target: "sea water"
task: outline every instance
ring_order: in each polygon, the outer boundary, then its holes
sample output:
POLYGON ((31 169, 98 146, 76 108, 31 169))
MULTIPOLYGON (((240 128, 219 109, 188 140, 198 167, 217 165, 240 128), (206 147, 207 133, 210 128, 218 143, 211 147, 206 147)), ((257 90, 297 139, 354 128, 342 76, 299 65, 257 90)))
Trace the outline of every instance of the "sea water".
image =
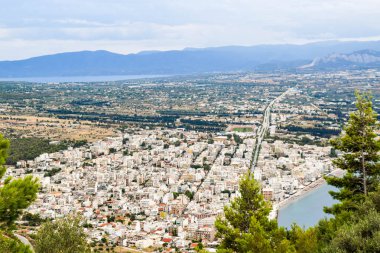
POLYGON ((302 227, 307 228, 316 225, 320 219, 332 217, 324 212, 323 209, 324 206, 331 206, 338 202, 332 198, 328 192, 338 190, 334 187, 326 184, 324 184, 319 187, 309 192, 281 208, 279 211, 278 221, 280 226, 290 228, 293 223, 295 223, 302 227))

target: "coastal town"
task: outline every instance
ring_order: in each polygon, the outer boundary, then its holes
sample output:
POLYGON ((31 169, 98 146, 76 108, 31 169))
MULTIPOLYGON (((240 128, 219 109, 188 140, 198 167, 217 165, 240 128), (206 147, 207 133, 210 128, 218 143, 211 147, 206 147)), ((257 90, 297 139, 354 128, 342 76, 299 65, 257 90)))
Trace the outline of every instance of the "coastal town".
MULTIPOLYGON (((295 86, 276 84, 269 86, 257 86, 257 77, 246 75, 239 78, 246 83, 242 91, 232 86, 229 95, 217 95, 227 100, 223 104, 218 100, 210 100, 209 88, 218 93, 218 83, 193 96, 203 111, 189 112, 193 101, 189 100, 189 107, 171 98, 165 102, 161 112, 165 110, 167 123, 157 119, 149 125, 152 107, 146 107, 144 118, 126 118, 129 124, 122 124, 105 120, 95 123, 88 117, 84 117, 89 123, 83 125, 84 119, 72 117, 78 114, 61 110, 56 117, 67 124, 67 128, 94 125, 102 129, 114 129, 108 136, 57 152, 41 154, 33 159, 17 161, 7 173, 15 178, 30 174, 40 179, 41 187, 37 201, 26 210, 30 213, 36 214, 45 219, 54 219, 78 212, 85 218, 85 228, 94 247, 109 245, 123 249, 147 251, 176 251, 190 252, 200 241, 212 252, 218 244, 214 223, 217 217, 223 214, 223 207, 239 194, 239 178, 248 172, 260 183, 265 200, 272 203, 271 219, 276 219, 280 208, 323 182, 323 176, 335 171, 332 160, 337 154, 328 143, 329 137, 339 133, 341 116, 333 112, 334 103, 327 104, 322 102, 318 96, 311 98, 313 90, 307 92, 295 86), (264 97, 251 99, 246 103, 233 102, 238 95, 251 96, 247 91, 253 89, 264 97), (202 99, 209 99, 208 114, 202 107, 202 99), (179 116, 174 117, 173 112, 178 112, 179 116), (300 121, 304 125, 293 125, 300 121)), ((174 81, 169 84, 162 84, 161 91, 180 95, 182 89, 186 89, 182 83, 174 85, 174 81)), ((45 125, 42 119, 39 124, 51 132, 57 127, 51 122, 45 125)), ((5 114, 18 109, 10 103, 3 110, 5 114)), ((29 121, 24 121, 20 115, 18 124, 24 124, 22 134, 27 135, 25 130, 29 121)), ((139 84, 138 89, 158 89, 152 84, 147 86, 139 84)), ((56 145, 63 140, 50 140, 50 145, 56 145)), ((154 105, 154 99, 139 102, 154 105)), ((275 82, 276 78, 271 77, 264 84, 275 82)), ((34 230, 23 229, 26 236, 34 230)), ((212 77, 213 80, 220 80, 226 77, 212 77)), ((88 113, 92 107, 84 107, 88 113)), ((195 89, 204 89, 199 87, 199 80, 195 89)), ((106 115, 98 113, 102 117, 106 115)))
MULTIPOLYGON (((98 242, 103 238, 118 245, 143 249, 150 247, 162 247, 166 242, 178 248, 186 248, 194 240, 202 240, 214 246, 215 231, 213 226, 216 216, 222 213, 223 208, 238 192, 239 177, 248 171, 255 146, 254 136, 244 136, 242 143, 238 143, 232 138, 225 136, 211 136, 194 132, 185 132, 181 130, 173 130, 162 133, 157 131, 137 131, 133 134, 126 134, 95 143, 87 147, 66 150, 62 152, 42 155, 31 161, 20 161, 12 172, 15 177, 29 172, 41 179, 42 189, 37 202, 27 211, 48 218, 55 218, 77 211, 81 212, 88 222, 90 237, 98 242)), ((265 161, 260 159, 257 168, 254 172, 254 177, 263 183, 263 194, 268 201, 281 202, 299 190, 313 182, 331 169, 331 163, 328 157, 330 149, 313 146, 294 146, 289 150, 286 144, 277 141, 272 144, 263 143, 260 157, 272 156, 271 160, 265 161)))
POLYGON ((36 0, 32 1, 2 0, 1 4, 0 27, 0 201, 0 253, 355 253, 380 253, 380 25, 380 0, 251 1, 110 0, 36 0))

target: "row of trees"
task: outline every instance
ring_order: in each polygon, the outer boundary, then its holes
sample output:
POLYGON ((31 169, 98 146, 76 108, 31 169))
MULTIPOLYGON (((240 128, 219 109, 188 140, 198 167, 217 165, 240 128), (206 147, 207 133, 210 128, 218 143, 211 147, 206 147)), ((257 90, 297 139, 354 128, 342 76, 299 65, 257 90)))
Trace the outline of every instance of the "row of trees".
POLYGON ((373 111, 370 93, 357 93, 356 111, 351 114, 347 125, 341 135, 331 141, 332 146, 343 154, 334 160, 335 166, 345 171, 344 177, 326 177, 328 184, 338 187, 339 191, 329 193, 340 202, 324 210, 328 213, 333 214, 333 218, 321 220, 316 226, 305 230, 295 224, 288 230, 278 226, 277 221, 267 219, 271 208, 270 204, 263 199, 260 185, 254 180, 250 174, 245 175, 240 182, 240 196, 234 199, 229 206, 224 207, 224 216, 217 219, 215 225, 217 229, 217 236, 222 241, 217 251, 221 253, 244 252, 261 252, 265 253, 280 252, 335 252, 380 252, 380 188, 379 181, 380 173, 379 160, 380 142, 375 131, 378 130, 377 116, 373 111))
POLYGON ((336 129, 330 129, 319 127, 304 127, 292 125, 287 125, 289 126, 284 126, 284 129, 289 130, 287 131, 296 133, 298 132, 301 133, 305 133, 322 137, 330 137, 339 134, 340 130, 336 129))

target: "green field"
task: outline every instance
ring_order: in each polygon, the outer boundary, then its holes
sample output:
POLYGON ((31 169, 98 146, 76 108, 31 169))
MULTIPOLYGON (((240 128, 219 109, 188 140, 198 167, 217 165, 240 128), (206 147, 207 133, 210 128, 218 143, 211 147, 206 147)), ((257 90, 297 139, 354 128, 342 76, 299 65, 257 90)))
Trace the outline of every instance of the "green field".
POLYGON ((244 132, 242 133, 249 132, 253 132, 253 129, 250 127, 240 127, 236 128, 233 128, 233 131, 238 132, 244 132))

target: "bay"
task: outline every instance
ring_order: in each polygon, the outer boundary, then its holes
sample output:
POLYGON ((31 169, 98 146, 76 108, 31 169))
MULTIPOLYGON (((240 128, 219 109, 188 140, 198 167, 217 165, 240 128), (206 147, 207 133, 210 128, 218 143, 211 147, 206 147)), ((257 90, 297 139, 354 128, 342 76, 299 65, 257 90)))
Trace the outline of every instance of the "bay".
POLYGON ((332 190, 334 191, 338 190, 334 187, 326 184, 324 184, 314 190, 307 193, 303 196, 283 207, 279 210, 278 221, 279 225, 285 227, 290 228, 293 223, 296 223, 300 226, 306 228, 316 225, 320 219, 331 217, 332 216, 323 212, 323 206, 331 206, 338 202, 332 198, 328 192, 332 190))
POLYGON ((0 77, 0 81, 18 81, 26 82, 49 83, 54 83, 77 82, 96 82, 117 81, 137 79, 154 78, 165 77, 168 75, 116 75, 112 76, 71 76, 49 77, 24 77, 16 78, 18 77, 12 78, 0 77))

